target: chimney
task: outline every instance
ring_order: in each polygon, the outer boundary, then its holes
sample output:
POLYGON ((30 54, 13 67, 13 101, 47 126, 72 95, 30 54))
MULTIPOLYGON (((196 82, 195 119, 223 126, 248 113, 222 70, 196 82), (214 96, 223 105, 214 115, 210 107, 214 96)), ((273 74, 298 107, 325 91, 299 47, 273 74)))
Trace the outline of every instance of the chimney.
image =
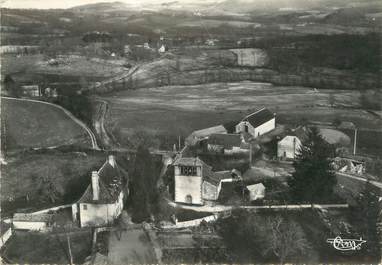
POLYGON ((108 162, 114 169, 116 164, 115 156, 113 155, 109 155, 108 158, 108 162))
POLYGON ((98 200, 99 198, 99 176, 97 171, 93 171, 92 174, 92 186, 93 200, 98 200))

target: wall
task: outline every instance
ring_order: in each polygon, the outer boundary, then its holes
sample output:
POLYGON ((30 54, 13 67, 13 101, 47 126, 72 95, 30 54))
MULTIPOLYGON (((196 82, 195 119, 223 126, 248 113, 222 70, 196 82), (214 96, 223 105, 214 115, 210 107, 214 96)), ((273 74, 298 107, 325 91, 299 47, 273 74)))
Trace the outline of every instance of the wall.
POLYGON ((37 231, 41 231, 46 229, 47 227, 46 223, 44 222, 36 222, 18 221, 13 221, 13 225, 14 229, 21 229, 37 231))
POLYGON ((255 128, 254 136, 256 137, 260 135, 262 135, 274 129, 275 129, 275 117, 267 122, 255 128))
POLYGON ((202 190, 202 198, 206 200, 216 200, 218 199, 219 191, 218 187, 206 181, 203 181, 202 190))
POLYGON ((6 243, 11 236, 12 234, 12 229, 10 226, 1 237, 0 242, 0 248, 6 243))
POLYGON ((163 229, 167 229, 180 228, 190 227, 199 226, 203 221, 208 222, 212 222, 217 220, 219 216, 215 215, 211 215, 202 218, 191 220, 190 221, 178 222, 174 225, 168 225, 162 226, 163 229))
POLYGON ((91 226, 99 226, 106 225, 113 222, 121 213, 123 208, 123 192, 121 192, 117 201, 113 204, 99 204, 81 203, 79 204, 80 218, 80 227, 91 226), (84 210, 84 205, 87 205, 87 210, 84 210))
POLYGON ((283 139, 282 141, 278 142, 277 154, 278 158, 294 159, 295 157, 296 152, 298 151, 301 145, 301 143, 299 139, 297 137, 293 136, 289 136, 289 137, 283 139), (293 142, 294 139, 296 139, 296 143, 293 142), (284 151, 286 155, 284 158, 284 151))
POLYGON ((201 192, 202 194, 202 177, 198 176, 185 176, 175 175, 175 202, 186 203, 187 203, 186 198, 187 194, 192 196, 192 204, 203 204, 202 197, 201 192))

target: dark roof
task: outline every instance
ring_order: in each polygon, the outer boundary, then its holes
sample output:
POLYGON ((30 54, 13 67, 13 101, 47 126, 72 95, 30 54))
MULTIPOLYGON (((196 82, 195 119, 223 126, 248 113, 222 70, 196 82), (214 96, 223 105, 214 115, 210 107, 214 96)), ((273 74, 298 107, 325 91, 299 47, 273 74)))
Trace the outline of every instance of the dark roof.
POLYGON ((1 236, 5 234, 8 230, 10 227, 11 229, 11 224, 9 223, 7 223, 3 221, 1 221, 0 226, 0 234, 1 236))
POLYGON ((241 136, 238 134, 213 134, 209 136, 208 140, 208 144, 215 145, 219 145, 224 146, 225 149, 231 149, 234 147, 240 147, 241 145, 241 136))
POLYGON ((305 127, 301 126, 297 128, 291 133, 292 136, 296 136, 299 140, 303 142, 304 141, 307 139, 308 135, 308 129, 305 127))
POLYGON ((252 126, 256 128, 257 127, 274 118, 274 114, 272 112, 265 108, 262 109, 247 116, 242 120, 244 121, 248 121, 252 126))
POLYGON ((215 185, 219 185, 220 181, 224 179, 228 179, 232 178, 232 174, 231 171, 225 171, 213 172, 211 171, 209 175, 204 176, 204 180, 205 180, 210 183, 215 185))
POLYGON ((128 175, 126 171, 119 167, 117 163, 115 163, 114 168, 107 160, 103 165, 98 171, 99 179, 99 199, 95 201, 93 199, 92 187, 91 182, 85 191, 83 195, 79 200, 78 203, 106 204, 113 203, 116 201, 121 191, 124 184, 127 180, 128 175))

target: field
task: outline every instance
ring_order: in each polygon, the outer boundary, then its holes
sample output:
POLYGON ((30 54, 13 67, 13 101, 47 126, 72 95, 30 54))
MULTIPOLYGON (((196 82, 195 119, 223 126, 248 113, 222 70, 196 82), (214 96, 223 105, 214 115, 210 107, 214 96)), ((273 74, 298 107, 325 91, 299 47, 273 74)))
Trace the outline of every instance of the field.
MULTIPOLYGON (((15 235, 10 239, 6 247, 3 251, 3 255, 12 263, 19 264, 68 264, 70 263, 65 234, 36 233, 17 231, 15 235)), ((87 256, 91 255, 91 242, 92 238, 91 231, 89 230, 74 234, 70 234, 71 250, 72 250, 73 260, 75 264, 82 264, 87 256)))
POLYGON ((105 158, 104 154, 100 153, 88 154, 78 152, 62 153, 55 151, 51 151, 47 153, 31 153, 19 154, 9 157, 7 165, 1 165, 1 171, 2 175, 1 182, 1 197, 2 215, 4 216, 17 210, 31 211, 65 203, 70 203, 79 198, 89 183, 91 170, 98 169, 102 164, 105 158))
POLYGON ((2 146, 6 152, 16 149, 38 147, 46 147, 62 145, 78 144, 86 146, 90 146, 90 138, 86 131, 76 123, 67 115, 62 110, 49 105, 34 102, 14 100, 3 98, 1 99, 2 127, 2 146))
POLYGON ((177 86, 159 87, 119 92, 102 97, 110 103, 110 110, 107 120, 107 130, 113 132, 122 143, 136 132, 143 131, 157 139, 165 135, 173 140, 171 148, 179 135, 183 138, 189 135, 192 131, 225 123, 239 120, 248 114, 263 107, 267 107, 277 114, 278 123, 296 125, 301 123, 304 119, 310 122, 327 122, 332 123, 336 118, 343 121, 352 121, 358 126, 369 128, 380 128, 382 122, 370 113, 350 107, 358 107, 359 92, 347 90, 320 90, 316 92, 309 88, 300 87, 275 86, 265 83, 242 82, 238 83, 215 83, 191 86, 177 86), (347 106, 348 108, 330 107, 330 97, 334 98, 335 106, 347 106), (119 129, 113 129, 118 125, 119 129))

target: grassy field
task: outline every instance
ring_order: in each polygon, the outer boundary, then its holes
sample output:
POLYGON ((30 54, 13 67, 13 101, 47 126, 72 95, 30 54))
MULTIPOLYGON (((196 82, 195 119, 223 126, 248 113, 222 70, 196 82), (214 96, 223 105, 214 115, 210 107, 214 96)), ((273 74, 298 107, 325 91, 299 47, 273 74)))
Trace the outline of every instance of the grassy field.
MULTIPOLYGON (((67 246, 66 235, 64 234, 37 233, 27 232, 22 232, 18 231, 9 241, 9 242, 4 250, 3 254, 7 259, 13 263, 24 264, 69 264, 70 262, 67 246)), ((86 231, 70 234, 71 249, 74 263, 78 264, 82 264, 87 256, 91 255, 91 247, 92 235, 90 230, 86 231)))
POLYGON ((2 175, 1 182, 1 197, 2 214, 5 215, 13 212, 16 210, 27 210, 31 211, 65 203, 70 203, 79 198, 90 182, 90 172, 99 168, 104 161, 105 155, 101 153, 88 154, 76 152, 62 153, 52 151, 44 154, 40 153, 28 153, 15 155, 8 158, 8 164, 0 166, 2 175))
POLYGON ((72 119, 61 110, 52 106, 34 102, 20 101, 1 98, 2 136, 2 146, 3 150, 8 151, 21 148, 42 147, 56 146, 61 145, 77 144, 85 146, 90 146, 90 138, 86 131, 72 120, 72 119))
POLYGON ((104 99, 110 102, 110 110, 107 125, 110 132, 118 125, 119 129, 115 130, 117 138, 122 141, 126 140, 137 131, 143 131, 155 138, 165 135, 173 139, 173 145, 178 135, 184 137, 189 135, 192 131, 225 123, 239 120, 246 115, 263 107, 267 107, 277 113, 277 119, 279 123, 290 124, 300 124, 304 119, 310 122, 332 122, 337 118, 341 120, 354 122, 358 126, 362 126, 370 128, 381 128, 381 121, 368 112, 356 109, 346 108, 331 108, 328 99, 333 96, 335 105, 350 106, 358 107, 359 92, 347 90, 320 90, 316 92, 308 88, 300 87, 275 86, 265 83, 241 82, 239 83, 213 83, 204 85, 159 87, 119 92, 104 96, 104 99))

